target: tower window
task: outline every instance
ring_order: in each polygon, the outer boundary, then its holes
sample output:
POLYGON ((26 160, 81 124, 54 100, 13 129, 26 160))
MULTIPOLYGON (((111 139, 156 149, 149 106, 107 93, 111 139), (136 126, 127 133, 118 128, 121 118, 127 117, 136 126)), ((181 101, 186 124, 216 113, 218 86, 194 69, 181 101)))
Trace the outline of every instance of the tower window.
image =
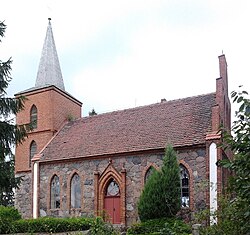
POLYGON ((31 167, 31 161, 34 156, 37 152, 37 145, 35 141, 33 140, 30 145, 30 154, 29 163, 29 167, 31 167))
POLYGON ((51 209, 55 209, 60 208, 60 185, 59 178, 56 174, 52 179, 51 184, 51 209))
POLYGON ((33 128, 37 128, 37 107, 34 105, 33 105, 30 112, 30 121, 33 127, 33 128))
POLYGON ((71 208, 81 208, 81 185, 80 178, 78 174, 74 174, 71 180, 71 208))
POLYGON ((189 183, 189 178, 190 180, 189 174, 186 168, 182 165, 180 165, 180 171, 181 187, 181 206, 184 207, 189 207, 190 205, 190 200, 189 183))

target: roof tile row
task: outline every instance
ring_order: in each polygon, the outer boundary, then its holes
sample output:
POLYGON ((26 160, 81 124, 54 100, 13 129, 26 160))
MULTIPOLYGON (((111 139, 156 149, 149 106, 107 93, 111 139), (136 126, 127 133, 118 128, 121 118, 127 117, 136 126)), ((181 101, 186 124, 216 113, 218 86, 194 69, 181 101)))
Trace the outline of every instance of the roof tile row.
POLYGON ((167 143, 171 143, 175 147, 192 145, 205 143, 205 137, 207 132, 211 130, 211 109, 215 104, 215 93, 208 94, 165 102, 145 106, 102 114, 90 117, 86 117, 67 123, 44 150, 41 160, 46 160, 65 159, 73 157, 83 157, 130 152, 135 151, 141 151, 151 149, 160 149, 165 147, 167 143))

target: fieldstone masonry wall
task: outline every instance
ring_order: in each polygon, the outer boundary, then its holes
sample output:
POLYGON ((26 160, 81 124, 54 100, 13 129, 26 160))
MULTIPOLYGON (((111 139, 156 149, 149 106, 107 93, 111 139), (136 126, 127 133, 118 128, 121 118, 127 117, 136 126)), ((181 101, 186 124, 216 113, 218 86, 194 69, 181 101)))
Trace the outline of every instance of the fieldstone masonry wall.
POLYGON ((203 209, 205 209, 206 205, 206 192, 208 188, 208 185, 206 175, 206 150, 201 148, 201 149, 192 150, 184 151, 179 151, 178 153, 178 157, 180 161, 184 161, 188 166, 190 168, 189 172, 191 180, 193 177, 193 182, 190 182, 190 184, 193 184, 193 188, 190 188, 191 192, 191 196, 193 196, 191 203, 193 202, 193 208, 190 208, 195 211, 203 209))
POLYGON ((31 176, 31 172, 27 173, 20 173, 16 174, 16 177, 22 177, 22 181, 20 186, 19 189, 16 189, 15 194, 15 206, 21 214, 23 218, 30 218, 32 215, 32 207, 31 209, 32 201, 32 187, 31 176))
MULTIPOLYGON (((94 172, 97 171, 101 174, 105 170, 109 163, 109 159, 103 159, 84 160, 71 163, 64 163, 44 165, 44 164, 40 165, 40 215, 64 216, 87 215, 94 215, 94 204, 96 195, 94 195, 94 172), (69 179, 74 171, 78 173, 81 178, 82 184, 82 190, 83 200, 81 209, 73 210, 70 209, 70 190, 69 179), (61 207, 57 210, 50 210, 50 198, 49 194, 50 186, 50 181, 54 174, 58 175, 60 179, 61 193, 61 207)), ((128 226, 138 220, 137 206, 136 205, 144 183, 144 175, 149 166, 153 165, 160 168, 164 154, 139 155, 118 157, 112 157, 112 166, 120 173, 123 167, 126 169, 126 222, 128 226)), ((205 148, 200 148, 198 149, 182 150, 178 151, 178 157, 181 162, 185 163, 192 176, 193 181, 191 190, 192 190, 193 209, 197 210, 205 207, 206 191, 206 186, 203 186, 206 179, 206 167, 205 163, 206 153, 205 148)), ((24 192, 25 188, 20 191, 24 192)))

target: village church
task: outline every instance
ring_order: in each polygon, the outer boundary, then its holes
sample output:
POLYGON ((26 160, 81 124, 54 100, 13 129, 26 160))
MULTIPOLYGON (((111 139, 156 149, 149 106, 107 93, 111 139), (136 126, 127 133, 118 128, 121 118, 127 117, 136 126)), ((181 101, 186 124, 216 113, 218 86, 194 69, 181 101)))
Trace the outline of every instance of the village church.
POLYGON ((224 55, 219 56, 219 78, 215 79, 216 91, 206 94, 169 101, 163 99, 159 103, 86 117, 81 117, 81 112, 82 103, 65 90, 64 83, 52 31, 51 23, 49 18, 47 30, 37 74, 35 86, 26 90, 17 93, 15 97, 26 96, 25 109, 17 114, 17 124, 35 123, 34 130, 28 134, 28 138, 16 148, 16 176, 22 176, 23 180, 20 187, 16 192, 16 198, 15 205, 24 218, 36 218, 42 216, 54 216, 61 217, 99 215, 105 210, 114 224, 130 225, 138 220, 137 203, 144 185, 153 168, 160 169, 163 161, 164 151, 167 143, 171 143, 177 152, 180 166, 181 186, 180 200, 183 208, 188 208, 194 211, 205 208, 217 209, 217 199, 225 184, 226 173, 216 166, 217 160, 228 158, 228 154, 218 147, 222 140, 218 130, 221 124, 230 131, 230 121, 231 110, 228 92, 227 62, 224 55))

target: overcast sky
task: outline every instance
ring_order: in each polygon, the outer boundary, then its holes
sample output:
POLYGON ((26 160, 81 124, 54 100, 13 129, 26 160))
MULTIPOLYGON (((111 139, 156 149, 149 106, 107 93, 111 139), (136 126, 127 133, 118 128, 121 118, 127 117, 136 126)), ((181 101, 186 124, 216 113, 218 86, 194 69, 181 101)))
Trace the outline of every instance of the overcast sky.
POLYGON ((92 107, 99 113, 159 102, 163 97, 168 100, 208 93, 215 91, 215 82, 219 75, 218 56, 224 52, 228 63, 229 85, 229 91, 235 90, 241 84, 250 92, 250 26, 250 0, 235 1, 231 0, 124 0, 46 0, 12 0, 0 1, 1 8, 0 21, 4 20, 7 27, 5 37, 0 45, 0 60, 6 60, 11 56, 13 60, 12 71, 13 79, 8 90, 8 95, 12 96, 18 92, 34 86, 43 43, 48 23, 48 17, 52 18, 51 22, 66 90, 83 103, 83 114, 87 116, 92 107))

